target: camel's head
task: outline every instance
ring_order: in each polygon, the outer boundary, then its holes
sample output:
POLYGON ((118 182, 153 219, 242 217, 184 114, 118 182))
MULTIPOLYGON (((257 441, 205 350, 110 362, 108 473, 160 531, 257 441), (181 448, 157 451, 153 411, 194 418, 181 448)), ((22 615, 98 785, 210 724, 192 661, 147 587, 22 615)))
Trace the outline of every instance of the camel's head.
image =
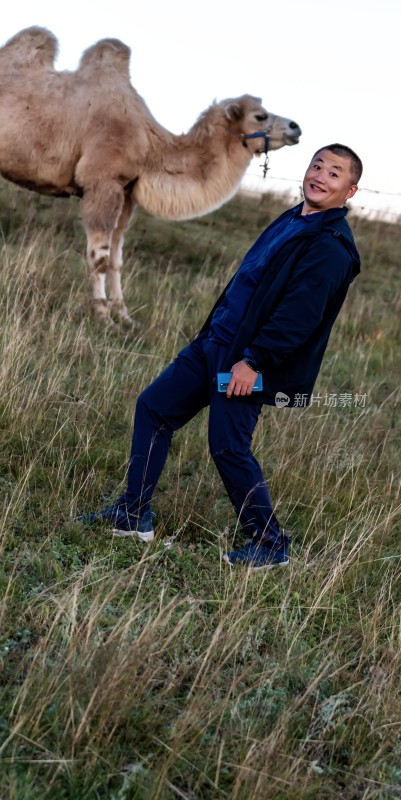
MULTIPOLYGON (((266 131, 270 137, 269 150, 275 150, 287 145, 297 144, 302 133, 298 124, 291 120, 268 112, 261 104, 261 99, 248 95, 244 95, 240 98, 224 100, 221 104, 224 108, 226 118, 232 123, 232 127, 240 134, 249 134, 266 131)), ((254 156, 264 151, 264 138, 249 139, 246 144, 254 156)))

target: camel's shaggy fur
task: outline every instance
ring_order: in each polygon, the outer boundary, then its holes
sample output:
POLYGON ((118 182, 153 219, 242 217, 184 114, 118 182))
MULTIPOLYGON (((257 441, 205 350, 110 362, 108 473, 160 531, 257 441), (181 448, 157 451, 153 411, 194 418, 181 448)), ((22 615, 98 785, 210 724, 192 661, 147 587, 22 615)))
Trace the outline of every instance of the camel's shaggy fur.
POLYGON ((221 205, 234 194, 252 157, 263 148, 263 138, 243 141, 243 134, 266 130, 270 132, 270 150, 297 143, 301 132, 296 123, 266 112, 259 99, 248 95, 215 103, 202 114, 188 133, 177 136, 164 129, 153 117, 143 100, 131 85, 129 75, 130 49, 118 40, 105 38, 86 50, 76 72, 60 72, 53 69, 58 42, 50 31, 34 26, 18 33, 0 49, 0 173, 7 179, 29 189, 55 196, 78 196, 82 198, 82 214, 87 236, 87 254, 93 280, 93 301, 95 314, 111 325, 110 309, 122 322, 131 323, 121 290, 122 245, 124 232, 136 204, 157 216, 173 219, 184 219, 204 214, 221 205), (107 276, 110 301, 106 297, 107 276))

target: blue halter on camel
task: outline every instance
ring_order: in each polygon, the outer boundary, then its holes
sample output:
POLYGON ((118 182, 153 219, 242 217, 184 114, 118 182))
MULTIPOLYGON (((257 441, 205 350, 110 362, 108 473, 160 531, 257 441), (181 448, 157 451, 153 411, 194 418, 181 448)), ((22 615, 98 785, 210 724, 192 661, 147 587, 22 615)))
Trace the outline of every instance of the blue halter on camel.
POLYGON ((268 164, 269 162, 268 153, 270 138, 269 134, 265 131, 258 132, 249 134, 242 134, 243 143, 244 147, 247 147, 246 140, 264 137, 264 147, 263 152, 265 156, 265 161, 263 165, 263 178, 265 178, 268 170, 268 164))

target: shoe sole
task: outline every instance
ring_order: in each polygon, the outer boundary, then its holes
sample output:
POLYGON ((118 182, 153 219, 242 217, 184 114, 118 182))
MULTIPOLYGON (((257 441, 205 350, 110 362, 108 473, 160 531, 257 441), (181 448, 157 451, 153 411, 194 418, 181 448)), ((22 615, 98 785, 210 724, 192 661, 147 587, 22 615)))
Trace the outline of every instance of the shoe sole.
MULTIPOLYGON (((275 563, 268 564, 260 566, 252 566, 249 564, 245 564, 245 566, 249 566, 250 570, 255 572, 259 571, 268 570, 272 569, 276 567, 283 567, 289 565, 290 561, 288 558, 286 561, 275 563)), ((237 563, 229 561, 229 557, 226 553, 223 557, 224 561, 231 566, 235 567, 237 563)), ((243 562, 240 566, 244 566, 243 562)))
POLYGON ((258 567, 251 567, 251 571, 255 572, 260 571, 273 569, 275 567, 284 567, 289 565, 289 558, 288 560, 273 564, 265 565, 258 567))
POLYGON ((121 538, 126 538, 135 537, 144 542, 149 542, 154 540, 154 531, 142 532, 135 530, 126 531, 121 529, 117 529, 113 528, 112 531, 112 535, 121 538))

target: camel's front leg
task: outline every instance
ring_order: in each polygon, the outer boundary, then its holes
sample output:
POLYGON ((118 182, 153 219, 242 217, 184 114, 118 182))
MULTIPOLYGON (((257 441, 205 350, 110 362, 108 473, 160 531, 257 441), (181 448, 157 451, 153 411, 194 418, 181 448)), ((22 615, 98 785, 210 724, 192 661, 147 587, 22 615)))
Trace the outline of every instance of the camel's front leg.
POLYGON ((134 209, 134 203, 131 197, 126 194, 123 208, 120 215, 117 226, 113 232, 110 263, 110 269, 108 273, 108 282, 110 290, 111 311, 124 325, 133 327, 139 324, 129 316, 128 310, 124 300, 121 282, 121 272, 123 264, 123 246, 124 234, 134 209))

